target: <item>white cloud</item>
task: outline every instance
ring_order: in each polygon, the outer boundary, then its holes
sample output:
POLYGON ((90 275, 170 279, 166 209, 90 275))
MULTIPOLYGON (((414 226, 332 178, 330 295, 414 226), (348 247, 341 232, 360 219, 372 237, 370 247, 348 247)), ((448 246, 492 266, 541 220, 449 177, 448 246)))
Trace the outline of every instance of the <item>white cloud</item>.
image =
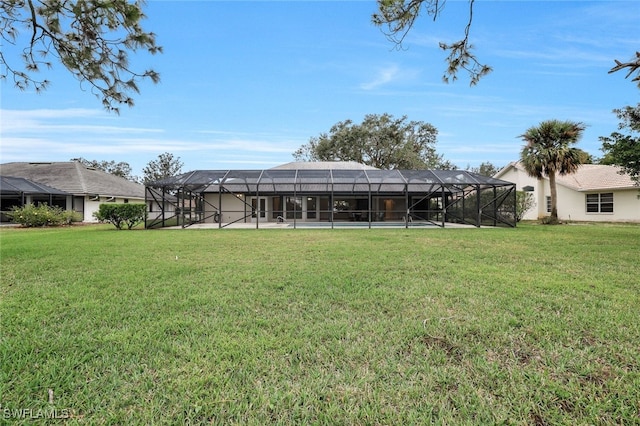
POLYGON ((53 119, 68 118, 91 117, 95 117, 103 114, 102 110, 75 108, 68 108, 66 109, 43 109, 21 110, 16 110, 0 109, 0 113, 4 119, 9 119, 13 120, 18 119, 53 119))
POLYGON ((360 88, 364 90, 372 90, 392 82, 397 79, 400 75, 400 68, 396 65, 392 65, 381 69, 379 69, 375 77, 371 81, 361 84, 360 88))
POLYGON ((520 146, 516 144, 492 144, 470 145, 464 145, 442 144, 439 148, 451 154, 470 153, 477 153, 481 154, 488 153, 514 153, 519 152, 520 146))
POLYGON ((270 132, 248 132, 221 130, 202 130, 195 132, 200 135, 213 135, 213 139, 201 143, 201 149, 214 149, 248 152, 275 153, 290 153, 306 142, 306 137, 297 137, 289 132, 278 133, 270 132))
POLYGON ((1 109, 0 114, 0 133, 4 136, 8 134, 18 134, 22 135, 44 133, 49 134, 53 132, 64 133, 71 135, 82 133, 100 134, 141 133, 161 133, 163 129, 104 125, 98 124, 84 124, 78 123, 85 119, 110 119, 98 110, 82 109, 70 109, 52 110, 48 109, 28 110, 11 110, 1 109), (73 124, 65 123, 65 120, 71 120, 73 124))
POLYGON ((246 139, 227 139, 229 140, 218 141, 211 145, 206 145, 210 148, 213 147, 217 149, 237 151, 254 152, 287 153, 291 153, 301 144, 297 143, 294 145, 288 141, 270 141, 246 139))

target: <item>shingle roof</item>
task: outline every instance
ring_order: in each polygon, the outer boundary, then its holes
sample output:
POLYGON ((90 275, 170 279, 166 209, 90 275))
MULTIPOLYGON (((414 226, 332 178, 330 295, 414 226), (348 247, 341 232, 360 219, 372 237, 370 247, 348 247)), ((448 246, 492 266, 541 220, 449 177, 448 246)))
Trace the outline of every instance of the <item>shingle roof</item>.
MULTIPOLYGON (((621 168, 609 165, 589 164, 584 164, 579 167, 576 173, 556 177, 557 183, 566 187, 582 192, 587 191, 604 190, 627 189, 637 189, 638 187, 628 174, 621 173, 621 168)), ((498 173, 495 177, 500 177, 507 168, 512 166, 524 172, 524 168, 520 162, 514 162, 498 173)))
POLYGON ((20 177, 58 189, 76 195, 92 195, 126 197, 143 199, 145 195, 145 189, 143 185, 132 182, 120 177, 98 170, 86 167, 78 162, 49 162, 37 163, 15 162, 0 164, 0 174, 6 176, 20 177))
POLYGON ((559 184, 581 191, 597 190, 634 188, 634 182, 629 175, 619 173, 621 169, 615 166, 590 164, 580 166, 576 173, 562 176, 558 176, 557 180, 559 184))

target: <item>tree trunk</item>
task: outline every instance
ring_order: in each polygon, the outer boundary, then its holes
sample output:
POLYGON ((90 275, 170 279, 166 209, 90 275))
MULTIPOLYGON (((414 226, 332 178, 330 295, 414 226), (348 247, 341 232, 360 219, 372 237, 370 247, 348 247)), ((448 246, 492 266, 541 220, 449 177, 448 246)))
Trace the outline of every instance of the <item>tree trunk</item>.
POLYGON ((556 177, 555 172, 549 172, 548 177, 549 177, 550 191, 551 211, 550 218, 552 223, 558 222, 557 205, 557 196, 556 177))

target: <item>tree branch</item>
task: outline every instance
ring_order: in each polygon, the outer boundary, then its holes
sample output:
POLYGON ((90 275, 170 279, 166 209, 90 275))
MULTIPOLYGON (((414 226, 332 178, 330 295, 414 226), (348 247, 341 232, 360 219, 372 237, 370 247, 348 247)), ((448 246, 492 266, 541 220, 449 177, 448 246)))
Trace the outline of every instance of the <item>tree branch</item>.
POLYGON ((628 72, 625 78, 629 78, 634 72, 638 74, 630 81, 638 82, 638 86, 640 89, 640 51, 636 51, 636 59, 624 63, 617 60, 614 60, 616 64, 612 69, 608 71, 609 74, 628 68, 628 72))
POLYGON ((5 78, 8 74, 12 74, 17 87, 23 90, 32 84, 38 92, 45 89, 49 82, 36 80, 33 75, 43 63, 50 67, 51 63, 36 57, 36 52, 44 57, 53 55, 78 79, 81 85, 85 82, 91 85, 91 92, 102 99, 103 106, 110 111, 119 112, 118 104, 133 105, 133 99, 126 94, 131 91, 139 94, 138 80, 148 78, 154 83, 159 82, 159 74, 152 70, 137 72, 129 67, 128 52, 146 49, 150 54, 161 53, 163 48, 156 45, 154 33, 143 32, 139 22, 144 16, 139 3, 131 3, 127 0, 113 0, 106 2, 99 0, 87 0, 43 1, 39 6, 32 0, 2 0, 3 13, 0 17, 0 27, 2 31, 2 38, 14 44, 18 36, 17 25, 25 25, 31 29, 30 37, 26 38, 22 55, 25 71, 18 70, 9 65, 6 55, 0 55, 0 64, 6 67, 0 77, 5 78), (117 34, 113 39, 107 38, 107 34, 117 34), (35 50, 38 45, 42 45, 42 50, 35 50))
MULTIPOLYGON (((427 14, 433 16, 434 22, 444 7, 446 0, 378 0, 379 14, 374 14, 372 18, 375 25, 388 27, 388 31, 383 31, 387 39, 394 43, 396 49, 400 49, 408 33, 413 27, 424 5, 427 14)), ((450 44, 440 42, 439 47, 443 50, 450 52, 446 60, 448 66, 442 79, 447 83, 457 80, 457 75, 460 69, 467 71, 470 77, 470 85, 475 85, 483 77, 492 71, 491 67, 481 64, 471 52, 473 47, 469 42, 470 31, 473 20, 473 9, 475 0, 469 0, 469 6, 468 22, 465 27, 463 39, 450 44)))

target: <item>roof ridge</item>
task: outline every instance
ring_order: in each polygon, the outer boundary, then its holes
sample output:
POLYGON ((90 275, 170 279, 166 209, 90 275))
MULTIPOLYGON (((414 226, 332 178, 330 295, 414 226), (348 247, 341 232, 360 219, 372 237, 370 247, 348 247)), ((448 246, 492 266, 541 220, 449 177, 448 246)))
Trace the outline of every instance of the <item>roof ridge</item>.
POLYGON ((74 161, 80 184, 84 193, 88 193, 87 186, 84 176, 83 170, 81 170, 85 167, 79 162, 78 161, 74 161))

